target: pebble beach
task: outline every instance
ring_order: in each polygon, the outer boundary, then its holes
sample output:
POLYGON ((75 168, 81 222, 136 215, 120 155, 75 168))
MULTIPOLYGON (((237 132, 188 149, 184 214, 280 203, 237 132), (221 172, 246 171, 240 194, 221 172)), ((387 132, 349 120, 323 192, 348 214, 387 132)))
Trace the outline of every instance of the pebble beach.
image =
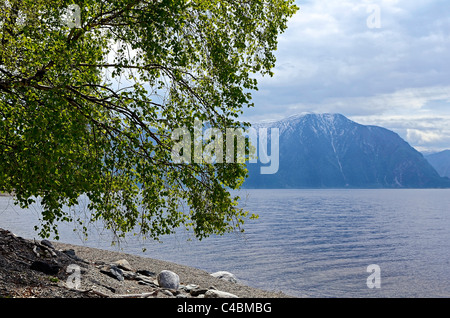
POLYGON ((277 291, 270 291, 258 289, 241 284, 238 278, 233 280, 215 277, 203 270, 166 261, 119 252, 56 242, 29 240, 17 236, 6 230, 0 229, 0 297, 21 297, 47 298, 58 297, 69 298, 73 297, 130 298, 201 298, 205 297, 217 298, 226 297, 249 298, 286 298, 290 296, 277 291), (172 273, 177 279, 176 286, 161 286, 160 275, 162 271, 172 273), (76 285, 74 289, 73 273, 77 273, 76 285))

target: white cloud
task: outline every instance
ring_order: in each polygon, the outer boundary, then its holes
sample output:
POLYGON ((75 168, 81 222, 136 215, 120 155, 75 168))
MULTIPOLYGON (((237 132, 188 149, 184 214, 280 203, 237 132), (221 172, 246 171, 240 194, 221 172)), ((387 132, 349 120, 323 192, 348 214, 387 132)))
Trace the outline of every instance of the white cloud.
POLYGON ((433 131, 422 130, 412 129, 408 129, 406 130, 407 134, 407 138, 409 141, 421 146, 427 144, 438 141, 441 141, 446 138, 441 134, 437 133, 433 131))
POLYGON ((450 126, 450 64, 447 59, 450 54, 450 1, 446 0, 316 0, 297 2, 301 10, 290 20, 287 32, 280 37, 274 78, 264 78, 259 81, 260 92, 254 94, 255 108, 245 113, 247 120, 278 119, 301 112, 331 112, 340 113, 364 123, 378 122, 396 131, 414 145, 428 147, 450 147, 450 131, 442 125, 450 126), (381 29, 371 29, 367 27, 368 5, 380 5, 381 29), (394 119, 412 125, 409 127, 391 125, 394 119), (420 122, 431 127, 421 127, 420 122), (406 129, 410 129, 409 137, 406 129))

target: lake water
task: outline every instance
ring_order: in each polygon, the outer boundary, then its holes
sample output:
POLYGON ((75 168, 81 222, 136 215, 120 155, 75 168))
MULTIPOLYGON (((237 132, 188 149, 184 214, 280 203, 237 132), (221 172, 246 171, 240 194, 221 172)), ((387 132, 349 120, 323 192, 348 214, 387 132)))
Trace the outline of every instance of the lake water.
MULTIPOLYGON (((146 252, 142 252, 143 242, 134 238, 129 238, 119 247, 125 252, 174 262, 204 269, 210 272, 224 270, 233 272, 244 284, 273 291, 282 291, 293 296, 308 297, 450 297, 450 190, 383 190, 241 190, 242 204, 252 212, 259 214, 260 219, 246 222, 244 234, 228 234, 222 237, 211 237, 202 241, 185 241, 189 237, 182 233, 165 238, 163 243, 145 242, 146 252), (367 266, 378 264, 380 288, 368 288, 367 281, 372 272, 367 272, 367 266)), ((0 196, 0 227, 27 238, 37 237, 32 228, 36 224, 39 209, 35 208, 24 211, 13 205, 12 199, 0 196)), ((108 233, 92 231, 89 241, 85 243, 69 226, 61 225, 61 241, 74 244, 110 249, 118 249, 111 246, 108 233)))

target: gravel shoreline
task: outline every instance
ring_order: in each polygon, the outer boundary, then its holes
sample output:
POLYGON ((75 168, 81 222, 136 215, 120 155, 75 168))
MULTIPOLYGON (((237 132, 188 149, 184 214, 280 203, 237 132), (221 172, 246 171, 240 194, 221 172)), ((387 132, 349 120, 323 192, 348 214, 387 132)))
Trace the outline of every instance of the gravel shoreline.
MULTIPOLYGON (((279 292, 274 292, 258 289, 238 283, 234 283, 213 277, 207 272, 203 270, 170 262, 114 251, 104 250, 95 248, 55 242, 54 245, 56 249, 73 249, 78 257, 90 263, 97 263, 102 262, 107 263, 111 263, 121 259, 126 259, 134 270, 148 270, 157 274, 164 270, 169 270, 174 272, 179 275, 180 280, 180 284, 185 285, 193 284, 198 285, 202 288, 208 288, 212 286, 221 291, 231 293, 241 298, 288 298, 293 297, 279 292)), ((128 293, 136 294, 148 292, 148 287, 138 285, 131 281, 125 280, 121 282, 95 271, 90 271, 81 275, 81 283, 84 289, 92 288, 92 286, 83 286, 91 283, 95 281, 99 283, 95 288, 106 294, 130 294, 128 293), (115 293, 113 293, 106 286, 114 289, 115 293)))
POLYGON ((283 293, 258 289, 246 285, 217 278, 203 270, 174 263, 126 253, 57 242, 42 241, 26 239, 18 236, 9 231, 0 228, 0 298, 99 298, 138 298, 142 297, 163 298, 181 297, 185 298, 202 297, 225 297, 232 296, 242 298, 294 298, 283 293), (157 277, 163 271, 170 271, 176 274, 179 280, 174 288, 169 288, 159 283, 157 277))

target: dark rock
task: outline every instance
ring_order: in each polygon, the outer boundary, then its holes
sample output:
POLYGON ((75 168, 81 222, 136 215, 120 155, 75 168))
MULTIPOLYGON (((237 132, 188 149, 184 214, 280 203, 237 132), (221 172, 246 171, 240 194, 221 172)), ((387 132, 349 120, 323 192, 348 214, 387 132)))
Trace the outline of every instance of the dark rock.
POLYGON ((61 251, 68 256, 73 258, 77 257, 74 250, 73 249, 70 249, 66 250, 61 251))
POLYGON ((137 270, 136 273, 139 274, 150 277, 155 277, 156 275, 157 274, 148 270, 137 270))
POLYGON ((104 267, 100 269, 100 272, 107 275, 120 281, 124 281, 124 277, 123 273, 121 269, 114 265, 109 265, 111 266, 104 266, 104 267))
POLYGON ((136 275, 135 279, 138 280, 138 284, 145 285, 146 285, 157 288, 159 287, 151 278, 140 274, 136 274, 136 275))
POLYGON ((44 240, 41 241, 41 244, 52 249, 54 249, 54 247, 50 241, 44 239, 44 240))
POLYGON ((124 270, 123 273, 124 278, 128 280, 135 280, 137 276, 137 274, 133 272, 124 270))
POLYGON ((123 271, 119 268, 116 266, 111 266, 110 269, 110 273, 116 278, 120 281, 124 281, 123 271))
POLYGON ((190 290, 190 295, 194 297, 196 297, 200 295, 204 294, 209 290, 205 288, 195 288, 190 290))
POLYGON ((159 286, 153 282, 152 282, 148 280, 138 280, 138 284, 143 285, 149 286, 154 288, 158 288, 159 286))
POLYGON ((59 265, 46 263, 46 262, 39 261, 35 261, 31 264, 30 268, 37 271, 42 272, 48 275, 54 275, 58 274, 58 273, 61 268, 59 265))
POLYGON ((179 290, 171 289, 166 289, 168 290, 175 296, 179 294, 181 292, 179 290))
POLYGON ((74 250, 73 249, 69 249, 67 250, 63 250, 62 252, 71 258, 77 261, 83 262, 86 263, 88 263, 84 261, 84 260, 77 256, 74 250))

